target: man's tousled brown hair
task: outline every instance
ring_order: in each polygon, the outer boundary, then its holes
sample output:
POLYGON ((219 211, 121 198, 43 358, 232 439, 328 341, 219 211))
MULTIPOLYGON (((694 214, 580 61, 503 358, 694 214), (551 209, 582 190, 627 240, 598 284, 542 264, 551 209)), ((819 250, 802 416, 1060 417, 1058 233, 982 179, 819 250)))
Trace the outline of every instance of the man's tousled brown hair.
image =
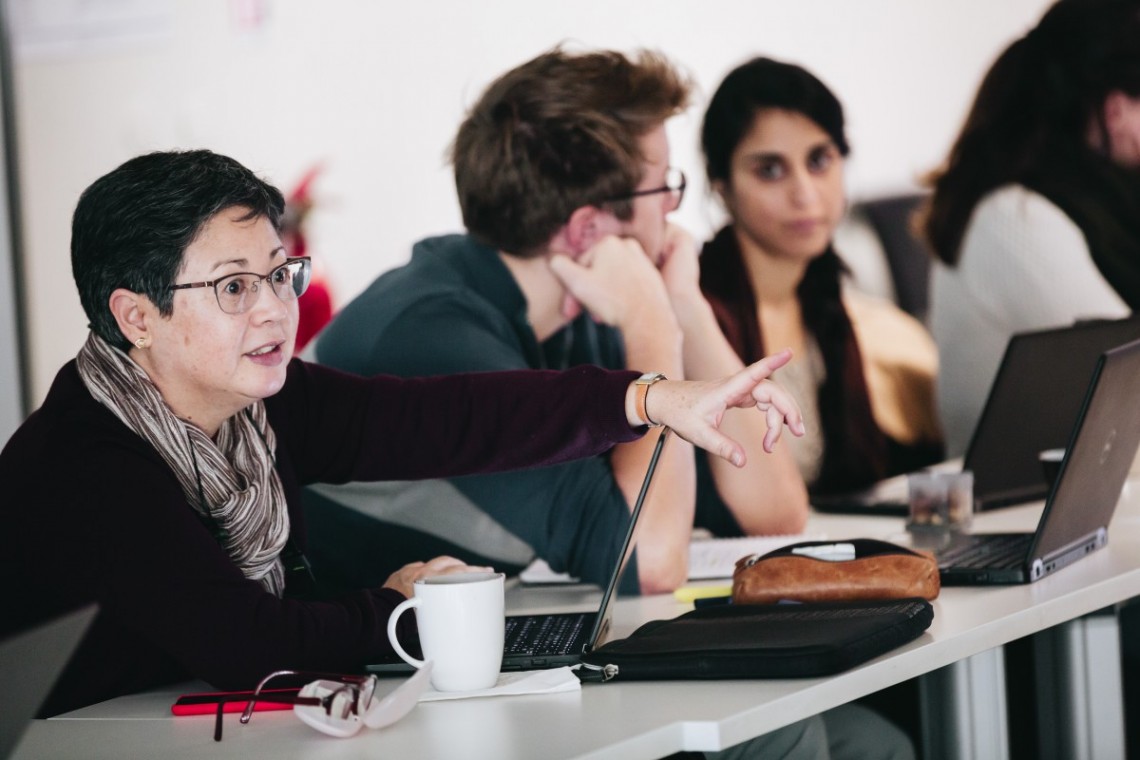
MULTIPOLYGON (((644 163, 637 140, 686 107, 692 84, 662 54, 642 50, 632 59, 612 50, 575 54, 556 48, 502 75, 487 88, 461 125, 451 151, 460 205, 467 230, 485 243, 520 256, 536 255, 578 207, 597 204, 633 192, 641 178, 644 163)), ((629 219, 633 205, 627 201, 606 204, 620 219, 629 219)))

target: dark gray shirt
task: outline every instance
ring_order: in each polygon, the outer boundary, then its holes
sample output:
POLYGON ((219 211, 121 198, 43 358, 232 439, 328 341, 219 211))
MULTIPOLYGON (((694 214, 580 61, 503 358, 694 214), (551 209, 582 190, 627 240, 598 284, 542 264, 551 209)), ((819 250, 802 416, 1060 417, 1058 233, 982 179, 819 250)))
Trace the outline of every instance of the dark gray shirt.
MULTIPOLYGON (((624 352, 619 333, 584 316, 540 344, 526 317, 526 299, 495 250, 461 234, 426 239, 414 246, 410 263, 382 275, 341 311, 316 340, 315 357, 321 363, 358 373, 418 376, 511 369, 561 369, 587 363, 615 369, 624 368, 624 352)), ((320 487, 321 496, 380 521, 431 534, 501 565, 523 566, 536 555, 554 568, 593 583, 605 584, 616 562, 619 543, 628 525, 629 510, 605 455, 556 466, 503 474, 462 477, 449 480, 320 487)))

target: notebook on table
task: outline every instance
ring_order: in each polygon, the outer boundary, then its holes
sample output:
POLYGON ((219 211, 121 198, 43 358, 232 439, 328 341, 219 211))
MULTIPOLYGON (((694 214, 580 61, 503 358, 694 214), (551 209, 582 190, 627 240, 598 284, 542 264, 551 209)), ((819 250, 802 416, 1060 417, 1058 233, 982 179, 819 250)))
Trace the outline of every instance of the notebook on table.
POLYGON ((0 641, 0 682, 5 686, 0 692, 0 758, 9 757, 14 751, 28 725, 44 702, 96 614, 97 606, 91 605, 0 641))
POLYGON ((1079 407, 1077 420, 1065 444, 1065 454, 1034 533, 978 534, 956 536, 949 546, 935 551, 944 585, 980 585, 1034 582, 1107 545, 1107 530, 1140 443, 1140 340, 1108 351, 1101 356, 1079 407))
MULTIPOLYGON (((1064 447, 1077 419, 1090 378, 1101 354, 1109 349, 1140 339, 1140 317, 1120 320, 1091 320, 1064 327, 1019 333, 1011 337, 962 462, 953 462, 931 468, 973 471, 975 507, 981 511, 1044 498, 1049 490, 1037 455, 1042 451, 1064 447)), ((859 493, 813 497, 812 506, 819 512, 876 514, 905 517, 908 513, 906 474, 883 481, 859 493)))
MULTIPOLYGON (((576 665, 584 653, 591 651, 609 640, 613 609, 619 583, 636 543, 635 532, 647 493, 670 430, 664 427, 659 435, 637 498, 631 513, 631 519, 615 564, 604 592, 598 610, 593 612, 553 613, 506 616, 503 671, 531 670, 576 665)), ((365 669, 376 674, 410 672, 411 666, 393 655, 391 659, 369 665, 365 669)))
MULTIPOLYGON (((817 532, 792 534, 728 537, 714 537, 710 535, 699 535, 702 531, 695 529, 689 547, 688 580, 693 581, 731 578, 737 561, 742 557, 757 554, 763 554, 790 544, 825 539, 825 534, 817 532)), ((553 571, 545 561, 536 559, 518 575, 522 583, 533 586, 574 584, 580 580, 568 574, 553 571)))
POLYGON ((761 555, 794 543, 823 540, 825 535, 818 532, 797 534, 709 538, 691 540, 689 551, 689 570, 688 579, 692 581, 702 580, 727 579, 733 576, 736 562, 743 557, 754 555, 761 555))

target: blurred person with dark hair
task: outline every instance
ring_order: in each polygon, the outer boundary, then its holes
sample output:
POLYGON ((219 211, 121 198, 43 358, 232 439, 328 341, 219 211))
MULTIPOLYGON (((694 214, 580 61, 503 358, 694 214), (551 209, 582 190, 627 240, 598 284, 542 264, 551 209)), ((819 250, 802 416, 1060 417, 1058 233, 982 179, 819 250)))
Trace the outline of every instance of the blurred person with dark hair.
POLYGON ((1140 0, 1062 0, 1051 7, 1033 29, 1010 45, 987 72, 944 167, 932 175, 933 194, 924 222, 926 235, 940 263, 933 271, 930 324, 943 356, 938 396, 950 456, 964 453, 1009 339, 1014 333, 1068 324, 1083 318, 1125 318, 1140 304, 1140 0))

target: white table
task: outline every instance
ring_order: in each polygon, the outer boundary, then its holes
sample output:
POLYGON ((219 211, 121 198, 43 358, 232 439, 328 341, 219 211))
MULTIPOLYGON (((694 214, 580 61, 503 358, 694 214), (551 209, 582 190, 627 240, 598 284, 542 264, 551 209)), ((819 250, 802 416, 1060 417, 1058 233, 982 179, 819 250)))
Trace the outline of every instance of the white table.
MULTIPOLYGON (((960 715, 950 715, 951 737, 933 737, 933 755, 989 757, 1004 739, 1004 718, 971 714, 971 702, 1000 688, 1000 646, 1012 640, 1060 627, 1140 593, 1140 482, 1129 482, 1110 531, 1109 547, 1036 583, 1018 586, 944 589, 935 606, 935 619, 928 632, 913 642, 850 671, 832 677, 797 680, 614 683, 585 685, 580 693, 424 703, 398 725, 341 741, 320 735, 285 712, 258 713, 249 726, 239 726, 236 715, 226 716, 225 739, 219 744, 212 741, 213 716, 173 718, 168 711, 175 695, 194 687, 164 690, 113 700, 46 721, 34 721, 16 754, 16 758, 162 756, 170 759, 187 757, 352 758, 367 756, 394 758, 658 758, 679 750, 718 750, 911 678, 932 674, 923 682, 934 703, 957 700, 960 715)), ((668 595, 620 600, 615 617, 616 635, 624 635, 645 620, 674 616, 690 608, 668 595)), ((835 538, 900 535, 901 519, 816 516, 809 527, 835 538)), ((513 609, 562 608, 566 602, 588 609, 597 606, 597 591, 513 589, 508 602, 513 609)), ((979 515, 974 528, 981 530, 1027 529, 1033 525, 1042 508, 1038 504, 979 515)), ((1084 637, 1072 651, 1097 651, 1103 643, 1094 635, 1084 637)))

